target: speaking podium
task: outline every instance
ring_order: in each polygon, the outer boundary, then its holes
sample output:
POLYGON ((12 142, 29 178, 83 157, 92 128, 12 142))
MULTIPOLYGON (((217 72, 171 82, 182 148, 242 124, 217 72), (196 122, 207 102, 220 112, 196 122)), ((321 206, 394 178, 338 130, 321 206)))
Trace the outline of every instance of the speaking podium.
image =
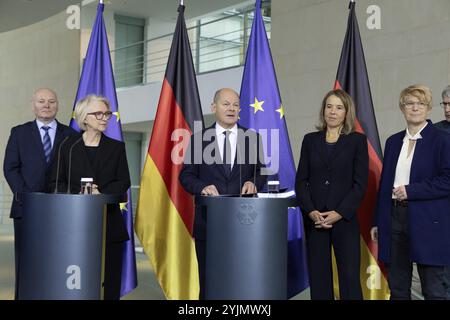
POLYGON ((207 233, 206 238, 206 254, 205 299, 247 300, 260 299, 287 299, 287 263, 288 223, 288 207, 297 207, 295 198, 262 198, 210 196, 197 196, 195 200, 197 206, 206 206, 207 233))
POLYGON ((123 198, 119 195, 84 195, 62 194, 25 193, 20 196, 23 201, 22 232, 19 259, 19 299, 25 299, 29 300, 40 299, 64 300, 69 299, 103 299, 103 283, 106 229, 106 204, 118 204, 123 198))

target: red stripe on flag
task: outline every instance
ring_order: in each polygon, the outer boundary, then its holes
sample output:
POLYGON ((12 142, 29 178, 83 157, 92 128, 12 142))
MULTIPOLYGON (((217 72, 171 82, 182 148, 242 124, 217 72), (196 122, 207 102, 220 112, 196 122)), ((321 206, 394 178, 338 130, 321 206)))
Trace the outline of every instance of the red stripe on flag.
POLYGON ((336 80, 334 88, 334 90, 341 89, 342 89, 342 88, 338 80, 336 80))
MULTIPOLYGON (((192 236, 194 216, 194 207, 192 195, 186 192, 180 183, 178 178, 182 167, 182 163, 176 165, 172 160, 172 152, 175 146, 182 142, 181 137, 179 141, 172 141, 171 137, 174 130, 179 129, 187 130, 192 133, 188 125, 185 120, 182 110, 178 104, 171 86, 168 81, 164 79, 151 139, 149 147, 148 153, 152 158, 164 181, 170 197, 181 217, 187 229, 192 236)), ((185 154, 177 154, 182 159, 185 154)))
MULTIPOLYGON (((367 140, 368 144, 369 166, 368 186, 364 197, 360 207, 358 209, 358 217, 360 225, 360 233, 364 240, 372 255, 376 258, 378 257, 378 247, 376 243, 371 240, 370 231, 373 225, 374 212, 376 205, 378 191, 380 179, 381 179, 382 163, 369 140, 367 140)), ((355 124, 355 131, 360 133, 365 134, 357 118, 355 124)), ((383 265, 379 262, 380 269, 386 276, 386 273, 383 265)))

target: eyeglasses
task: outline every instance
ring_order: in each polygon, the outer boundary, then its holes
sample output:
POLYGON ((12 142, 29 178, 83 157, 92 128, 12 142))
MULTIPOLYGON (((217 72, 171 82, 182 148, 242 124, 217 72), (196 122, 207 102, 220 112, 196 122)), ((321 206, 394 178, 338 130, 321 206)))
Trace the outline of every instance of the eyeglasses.
POLYGON ((101 119, 109 120, 112 116, 112 112, 110 111, 105 112, 97 111, 98 112, 86 113, 89 115, 94 115, 97 120, 103 120, 101 119))
POLYGON ((446 107, 450 107, 450 102, 442 102, 441 101, 440 106, 445 109, 446 107))
POLYGON ((403 104, 403 106, 407 109, 411 109, 415 106, 417 106, 418 109, 425 109, 428 105, 422 102, 416 102, 408 101, 403 104))

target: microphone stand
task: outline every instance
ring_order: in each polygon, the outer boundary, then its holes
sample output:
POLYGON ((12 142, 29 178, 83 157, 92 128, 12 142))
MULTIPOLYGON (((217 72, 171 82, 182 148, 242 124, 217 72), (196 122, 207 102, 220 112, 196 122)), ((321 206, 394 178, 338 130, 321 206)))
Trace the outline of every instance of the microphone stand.
POLYGON ((60 161, 62 145, 68 140, 69 136, 68 136, 64 138, 64 139, 60 144, 58 150, 57 166, 56 179, 56 184, 54 192, 55 194, 58 193, 59 174, 60 168, 60 161))
POLYGON ((72 151, 75 145, 77 145, 82 139, 82 135, 70 148, 69 152, 69 156, 68 173, 68 183, 67 194, 70 194, 71 182, 71 171, 72 151))

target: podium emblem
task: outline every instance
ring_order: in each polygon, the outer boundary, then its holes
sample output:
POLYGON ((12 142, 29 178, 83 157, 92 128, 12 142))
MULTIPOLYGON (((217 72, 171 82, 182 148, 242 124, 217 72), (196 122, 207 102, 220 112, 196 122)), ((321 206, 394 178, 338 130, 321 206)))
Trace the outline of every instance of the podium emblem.
POLYGON ((256 219, 257 215, 258 215, 253 205, 251 204, 241 204, 239 210, 237 214, 237 218, 240 223, 244 225, 249 225, 253 224, 256 219))

